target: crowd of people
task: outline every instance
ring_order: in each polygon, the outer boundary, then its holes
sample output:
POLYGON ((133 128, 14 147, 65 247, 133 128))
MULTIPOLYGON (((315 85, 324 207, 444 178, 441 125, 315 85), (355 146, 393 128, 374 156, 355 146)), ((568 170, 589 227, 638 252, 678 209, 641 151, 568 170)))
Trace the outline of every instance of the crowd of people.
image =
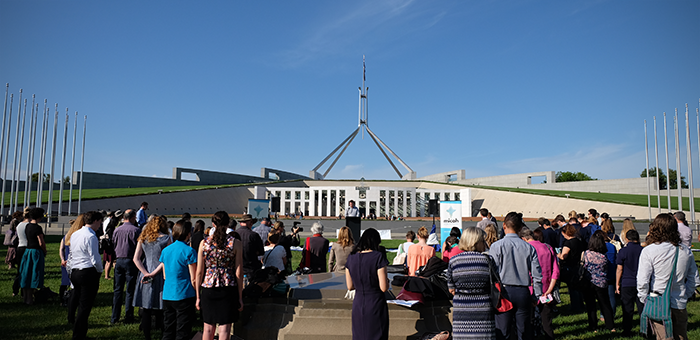
MULTIPOLYGON (((58 247, 62 268, 61 295, 67 295, 67 321, 73 325, 73 339, 85 339, 88 328, 88 319, 102 278, 113 281, 113 294, 111 324, 139 322, 145 339, 151 339, 152 325, 162 330, 163 339, 189 339, 199 310, 203 324, 203 339, 226 339, 243 308, 243 289, 248 279, 264 268, 286 276, 293 273, 291 247, 302 246, 301 260, 296 267, 296 273, 345 272, 347 288, 353 291, 352 330, 354 339, 387 339, 390 321, 384 293, 389 289, 387 270, 389 263, 378 232, 370 227, 356 242, 348 226, 339 229, 338 240, 331 245, 320 222, 313 223, 310 236, 302 242, 296 222, 288 234, 283 223, 265 218, 254 228, 257 220, 247 214, 235 221, 224 210, 213 214, 210 228, 200 219, 193 224, 188 213, 174 223, 163 216, 147 214, 148 205, 145 201, 138 210, 82 213, 74 221, 58 247)), ((454 228, 440 247, 447 289, 453 296, 453 339, 532 339, 537 335, 554 340, 553 319, 561 302, 560 288, 566 283, 570 302, 568 314, 587 313, 588 330, 598 333, 600 320, 608 332, 616 332, 615 309, 619 300, 623 315, 621 335, 632 336, 634 308, 640 313, 646 304, 663 296, 669 300, 670 314, 666 322, 642 315, 640 331, 661 338, 687 339, 687 302, 700 284, 700 279, 691 249, 692 234, 683 213, 660 214, 652 221, 644 243, 630 219, 624 220, 621 234, 616 234, 613 219, 592 209, 585 215, 572 211, 566 219, 560 214, 551 220, 540 218, 536 229, 526 227, 521 214, 509 212, 500 225, 485 208, 478 212, 482 218, 475 227, 454 228), (495 286, 513 308, 499 311, 494 304, 495 286)), ((34 303, 35 291, 43 287, 46 245, 40 224, 45 212, 40 208, 29 208, 13 215, 10 229, 13 235, 6 260, 10 268, 18 268, 12 291, 28 304, 34 303)), ((422 267, 437 255, 437 246, 428 244, 429 232, 422 226, 417 232, 407 231, 405 243, 400 245, 394 263, 405 266, 410 277, 420 276, 422 267)))

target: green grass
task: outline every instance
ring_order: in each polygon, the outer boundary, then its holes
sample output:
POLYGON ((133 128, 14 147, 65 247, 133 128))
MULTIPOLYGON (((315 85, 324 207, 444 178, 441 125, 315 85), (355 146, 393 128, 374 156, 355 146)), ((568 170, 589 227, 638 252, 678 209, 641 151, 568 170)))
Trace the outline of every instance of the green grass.
MULTIPOLYGON (((471 186, 471 187, 523 193, 559 197, 564 197, 568 194, 570 198, 604 202, 626 204, 643 206, 647 206, 648 202, 648 196, 646 195, 587 192, 549 190, 522 188, 492 187, 488 186, 471 186)), ((677 197, 671 196, 671 209, 678 210, 677 197)), ((661 195, 661 208, 668 208, 667 196, 661 195)), ((658 208, 657 196, 652 194, 651 199, 651 207, 658 208)), ((689 197, 682 197, 683 208, 687 210, 689 206, 689 197)), ((700 211, 700 198, 695 198, 696 211, 700 211)))
MULTIPOLYGON (((82 194, 82 200, 100 199, 105 198, 144 195, 151 194, 187 191, 204 190, 218 188, 227 188, 239 186, 247 186, 251 183, 243 183, 241 184, 223 185, 191 186, 179 186, 136 188, 121 188, 99 189, 83 189, 82 194)), ((37 191, 31 191, 29 200, 30 204, 36 203, 37 197, 37 191)), ((53 190, 52 202, 58 202, 59 198, 60 190, 53 190)), ((49 190, 42 191, 42 202, 47 204, 48 200, 49 190)), ((18 192, 18 205, 23 205, 24 199, 24 191, 18 192)), ((76 189, 72 190, 72 201, 78 201, 79 190, 76 189)), ((63 198, 63 202, 68 202, 69 194, 69 190, 64 189, 63 198)), ((7 205, 10 199, 10 192, 5 192, 4 201, 7 205)))
MULTIPOLYGON (((12 297, 12 283, 16 270, 9 270, 4 265, 0 272, 0 339, 70 339, 73 329, 66 323, 67 310, 56 302, 27 306, 23 304, 20 297, 12 297)), ((101 279, 99 292, 89 320, 88 336, 103 339, 139 339, 143 338, 137 324, 109 326, 111 313, 113 281, 101 279)), ((607 340, 618 339, 643 339, 642 337, 622 338, 618 334, 601 331, 596 334, 587 331, 586 314, 566 315, 569 301, 565 284, 561 295, 564 302, 559 307, 561 314, 554 319, 555 333, 558 339, 603 339, 607 340)), ((61 236, 46 236, 47 248, 45 285, 58 292, 61 276, 59 264, 58 247, 61 236)), ((688 303, 689 327, 689 339, 700 339, 700 302, 695 300, 688 303)), ((403 240, 383 240, 382 245, 389 249, 396 249, 403 240)), ((616 329, 621 330, 622 319, 621 309, 618 305, 616 316, 616 329)), ((293 252, 293 265, 298 264, 301 258, 301 252, 293 252)), ((0 256, 5 257, 7 247, 0 246, 0 256)), ((635 317, 635 326, 634 331, 638 331, 639 319, 635 317)), ((153 338, 158 339, 161 332, 153 331, 153 338)), ((388 253, 389 261, 393 260, 395 253, 388 253)), ((700 260, 696 253, 696 261, 700 260)), ((196 329, 201 329, 201 323, 196 329)))

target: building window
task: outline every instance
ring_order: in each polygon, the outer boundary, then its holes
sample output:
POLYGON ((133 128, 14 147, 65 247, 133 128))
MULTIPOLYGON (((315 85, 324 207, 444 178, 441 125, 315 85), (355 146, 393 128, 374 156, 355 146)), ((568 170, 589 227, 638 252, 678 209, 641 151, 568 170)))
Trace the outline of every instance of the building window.
POLYGON ((290 200, 291 198, 291 192, 289 191, 285 191, 285 198, 286 200, 290 200))
POLYGON ((309 193, 310 192, 306 191, 304 193, 305 200, 309 200, 309 193))
POLYGON ((301 192, 299 191, 295 191, 295 200, 300 200, 301 198, 301 192))

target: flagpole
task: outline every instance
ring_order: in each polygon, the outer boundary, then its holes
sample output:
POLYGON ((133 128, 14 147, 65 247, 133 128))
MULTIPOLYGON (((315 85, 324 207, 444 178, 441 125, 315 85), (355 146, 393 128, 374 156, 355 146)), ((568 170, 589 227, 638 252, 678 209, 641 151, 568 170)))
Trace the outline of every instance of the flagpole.
POLYGON ((682 187, 681 164, 680 155, 679 132, 679 125, 677 113, 677 108, 675 109, 674 122, 675 138, 676 160, 676 165, 677 169, 676 171, 677 189, 678 211, 683 211, 682 192, 682 187))
POLYGON ((646 168, 647 188, 648 204, 649 218, 650 222, 652 220, 651 203, 651 185, 650 176, 649 161, 648 146, 647 127, 647 123, 645 119, 644 121, 645 137, 645 146, 646 168))
POLYGON ((43 194, 44 178, 45 164, 46 150, 48 122, 48 115, 49 109, 47 106, 47 99, 45 99, 44 104, 44 109, 42 123, 42 135, 40 149, 40 166, 38 174, 38 188, 37 203, 37 207, 41 207, 43 203, 43 194))
MULTIPOLYGON (((27 99, 25 97, 24 103, 24 107, 22 117, 22 123, 20 139, 19 153, 19 157, 16 168, 17 178, 17 184, 15 192, 13 211, 17 211, 18 201, 19 195, 18 195, 20 183, 21 171, 21 165, 23 154, 24 148, 23 150, 25 128, 27 99)), ((26 187, 26 181, 25 184, 26 187)))
POLYGON ((15 184, 17 164, 17 159, 19 143, 20 124, 22 109, 22 101, 23 89, 20 89, 19 93, 20 93, 18 104, 18 108, 15 138, 13 161, 12 178, 10 196, 10 200, 8 210, 8 215, 12 214, 13 202, 15 188, 15 184))
POLYGON ((664 111, 664 138, 665 152, 665 156, 667 172, 667 183, 666 187, 667 191, 667 202, 669 214, 672 210, 671 204, 670 179, 670 171, 669 164, 668 145, 667 128, 666 119, 666 114, 664 111))
POLYGON ((63 142, 62 154, 61 169, 61 173, 59 191, 58 216, 61 216, 62 212, 63 196, 64 183, 65 169, 65 163, 67 143, 68 124, 69 120, 68 108, 66 108, 66 114, 65 118, 63 142))
POLYGON ((689 188, 689 210, 691 218, 691 223, 694 224, 695 222, 694 196, 693 176, 692 165, 692 154, 690 138, 689 125, 689 121, 688 106, 686 102, 686 138, 687 150, 688 174, 689 182, 688 180, 689 188))
MULTIPOLYGON (((7 173, 7 166, 9 155, 9 150, 5 151, 5 156, 3 166, 3 182, 2 191, 0 199, 0 208, 3 210, 0 210, 0 215, 4 215, 4 207, 6 187, 7 173)), ((8 118, 7 131, 5 137, 6 137, 5 146, 9 149, 11 128, 13 99, 13 94, 10 94, 10 108, 8 118)), ((9 207, 8 209, 8 215, 10 215, 9 207)))
POLYGON ((657 131, 656 116, 653 117, 654 123, 654 127, 655 149, 655 155, 656 171, 657 179, 656 177, 657 195, 657 199, 658 213, 661 214, 661 197, 660 195, 661 191, 660 174, 661 170, 659 168, 658 146, 657 131))
POLYGON ((85 115, 84 118, 84 125, 83 134, 82 147, 81 162, 81 166, 79 186, 78 208, 78 214, 80 214, 81 210, 82 189, 84 173, 83 174, 84 166, 85 147, 86 131, 87 115, 85 115))
MULTIPOLYGON (((0 170, 2 169, 2 165, 6 164, 2 161, 3 155, 5 152, 5 125, 7 113, 7 109, 9 88, 9 83, 6 83, 6 90, 4 104, 2 126, 2 130, 0 134, 0 170)), ((2 204, 0 204, 0 225, 4 224, 3 214, 4 208, 4 194, 5 180, 2 176, 2 183, 3 187, 2 194, 2 204)), ((10 103, 10 108, 12 105, 10 103)))
POLYGON ((76 142, 77 124, 78 112, 76 111, 75 113, 74 128, 73 143, 71 159, 71 171, 70 188, 69 195, 68 214, 70 217, 72 208, 72 190, 74 181, 75 171, 75 158, 76 142))
POLYGON ((35 109, 35 94, 33 96, 29 126, 29 131, 28 146, 27 153, 28 151, 27 164, 25 178, 24 196, 23 203, 23 209, 28 207, 29 203, 31 191, 31 162, 33 155, 33 149, 32 151, 33 143, 33 128, 35 109))
POLYGON ((48 222, 48 226, 51 227, 51 221, 53 209, 53 185, 55 180, 54 173, 55 165, 56 143, 57 134, 58 118, 58 103, 55 103, 55 112, 54 125, 52 139, 52 149, 50 169, 50 173, 48 203, 47 210, 48 222))

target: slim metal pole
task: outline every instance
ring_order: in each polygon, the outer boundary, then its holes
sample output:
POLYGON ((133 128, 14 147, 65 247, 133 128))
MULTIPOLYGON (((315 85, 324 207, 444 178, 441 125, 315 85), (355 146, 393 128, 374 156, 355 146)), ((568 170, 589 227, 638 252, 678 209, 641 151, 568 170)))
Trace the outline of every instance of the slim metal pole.
POLYGON ((80 214, 81 210, 82 189, 83 183, 84 158, 85 154, 85 149, 86 131, 87 115, 85 115, 84 118, 84 124, 83 137, 82 144, 81 165, 79 187, 78 208, 78 214, 80 214))
POLYGON ((65 168, 66 149, 67 145, 67 141, 68 125, 69 119, 68 108, 66 108, 66 115, 65 119, 64 130, 62 154, 61 169, 60 188, 59 193, 58 216, 61 216, 62 211, 63 195, 64 184, 65 168))
POLYGON ((23 91, 21 88, 19 92, 20 94, 18 104, 18 108, 15 139, 15 144, 13 159, 12 180, 11 184, 10 199, 8 210, 8 214, 12 214, 14 193, 16 188, 15 180, 17 175, 17 160, 19 143, 20 125, 21 116, 22 110, 22 99, 23 91))
POLYGON ((667 172, 667 201, 668 211, 671 212, 672 210, 671 205, 670 172, 669 164, 668 145, 667 129, 666 118, 666 114, 664 111, 664 138, 665 152, 665 156, 667 172))
POLYGON ((657 199, 658 213, 661 214, 661 199, 660 195, 661 191, 660 186, 660 173, 661 171, 659 167, 658 146, 657 132, 656 117, 654 116, 654 127, 655 149, 655 161, 656 171, 657 179, 656 177, 657 195, 657 199))
POLYGON ((676 107, 674 118, 674 128, 675 132, 676 166, 677 193, 678 207, 678 211, 683 211, 682 191, 681 178, 682 180, 681 171, 680 148, 679 139, 679 125, 677 113, 677 109, 676 107))
POLYGON ((23 209, 28 207, 31 191, 31 172, 32 174, 31 162, 33 155, 33 137, 34 131, 33 127, 34 123, 35 107, 35 94, 33 96, 29 126, 29 130, 28 147, 27 151, 28 153, 26 170, 25 177, 24 195, 23 204, 23 209))
POLYGON ((649 218, 650 222, 652 220, 651 203, 651 187, 650 174, 649 163, 648 146, 647 127, 647 123, 645 119, 644 121, 645 139, 645 145, 646 167, 646 172, 648 195, 648 202, 649 218))
POLYGON ((77 124, 78 112, 76 111, 75 113, 74 128, 73 143, 71 159, 71 173, 69 197, 68 211, 68 215, 71 216, 72 204, 72 190, 74 181, 75 171, 75 154, 76 142, 77 124))
POLYGON ((58 119, 58 105, 56 102, 55 109, 55 114, 53 131, 52 146, 51 162, 50 167, 50 172, 49 191, 47 213, 49 218, 48 223, 49 228, 51 225, 51 221, 53 201, 53 184, 55 180, 54 173, 55 165, 56 143, 58 119))
POLYGON ((689 121, 688 106, 686 102, 686 138, 687 150, 688 173, 689 195, 689 210, 691 219, 691 223, 694 224, 695 222, 694 193, 693 179, 692 162, 692 154, 690 138, 689 125, 689 121))
MULTIPOLYGON (((4 166, 3 171, 3 182, 2 191, 0 199, 0 206, 2 210, 0 210, 0 215, 4 215, 4 207, 6 186, 7 174, 7 167, 9 152, 8 150, 5 154, 3 165, 4 166)), ((7 147, 9 149, 10 138, 12 117, 13 95, 14 94, 10 94, 10 108, 8 118, 7 131, 5 135, 6 139, 5 140, 5 144, 7 147)), ((9 208, 8 210, 8 216, 9 214, 9 208)))
MULTIPOLYGON (((15 192, 13 211, 17 211, 18 201, 19 195, 18 195, 20 183, 21 171, 21 166, 24 149, 23 148, 25 128, 27 99, 25 97, 22 118, 22 123, 20 139, 19 153, 19 157, 16 168, 17 178, 17 184, 15 192)), ((26 181, 25 184, 26 187, 26 181)))
MULTIPOLYGON (((9 83, 6 83, 6 90, 4 104, 2 126, 0 136, 0 169, 2 169, 2 165, 6 164, 2 161, 3 155, 5 152, 5 125, 7 114, 7 110, 9 87, 9 83)), ((4 209, 4 195, 5 179, 6 178, 2 177, 2 186, 3 184, 2 196, 3 204, 0 205, 0 225, 4 224, 4 220, 2 217, 4 209)), ((10 103, 10 108, 12 105, 10 103)))
POLYGON ((38 188, 37 203, 37 207, 41 207, 43 202, 44 171, 45 167, 45 158, 47 135, 47 128, 48 114, 47 99, 45 99, 44 104, 44 109, 42 123, 42 135, 40 145, 40 159, 39 157, 40 165, 38 175, 38 188))

